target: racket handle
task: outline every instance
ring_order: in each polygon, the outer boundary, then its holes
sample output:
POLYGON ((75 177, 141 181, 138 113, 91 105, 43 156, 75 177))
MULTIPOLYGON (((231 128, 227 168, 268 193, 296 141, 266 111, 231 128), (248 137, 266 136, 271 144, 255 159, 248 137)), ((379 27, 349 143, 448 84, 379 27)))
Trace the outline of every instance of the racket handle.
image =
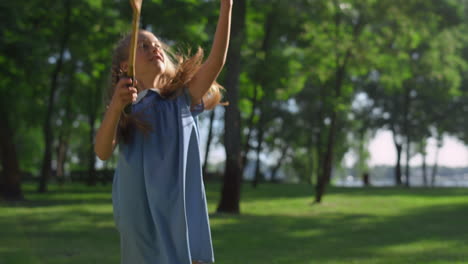
MULTIPOLYGON (((124 110, 123 110, 125 114, 131 114, 132 112, 132 103, 127 104, 124 108, 124 110)), ((135 78, 133 75, 132 77, 128 77, 132 80, 132 83, 127 86, 130 87, 135 84, 135 78)))
POLYGON ((124 108, 124 110, 123 110, 125 114, 129 115, 130 113, 131 115, 132 110, 131 105, 133 104, 127 104, 124 108))

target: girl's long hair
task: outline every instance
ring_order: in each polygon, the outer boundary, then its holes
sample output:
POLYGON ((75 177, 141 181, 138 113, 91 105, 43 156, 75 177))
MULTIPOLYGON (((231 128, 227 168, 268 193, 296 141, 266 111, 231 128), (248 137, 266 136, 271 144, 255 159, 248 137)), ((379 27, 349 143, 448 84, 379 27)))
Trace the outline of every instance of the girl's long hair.
MULTIPOLYGON (((183 90, 194 76, 199 69, 202 63, 204 55, 203 50, 199 47, 196 53, 191 56, 180 53, 173 52, 167 45, 162 44, 163 51, 165 54, 165 60, 166 68, 160 79, 160 87, 161 96, 168 99, 173 98, 181 94, 183 90)), ((108 103, 109 103, 115 91, 116 86, 120 78, 124 77, 125 72, 121 68, 120 64, 128 59, 128 53, 131 36, 132 35, 128 34, 117 43, 112 60, 111 77, 111 84, 108 91, 108 103)), ((129 143, 133 132, 136 127, 146 133, 151 129, 148 124, 140 120, 137 116, 138 113, 127 114, 121 113, 117 131, 117 142, 129 143)), ((204 104, 205 109, 212 109, 221 102, 223 87, 215 81, 202 99, 204 104)), ((143 30, 139 30, 139 35, 145 32, 150 32, 143 30)))

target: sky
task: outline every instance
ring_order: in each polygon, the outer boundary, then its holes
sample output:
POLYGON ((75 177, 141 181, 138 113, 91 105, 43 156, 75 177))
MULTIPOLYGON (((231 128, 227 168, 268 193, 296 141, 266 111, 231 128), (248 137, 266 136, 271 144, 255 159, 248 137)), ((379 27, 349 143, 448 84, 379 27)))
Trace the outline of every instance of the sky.
MULTIPOLYGON (((370 157, 370 166, 372 167, 378 165, 389 165, 394 166, 396 162, 396 153, 391 132, 384 130, 380 130, 372 140, 369 145, 370 157)), ((443 145, 439 152, 439 166, 456 167, 468 167, 468 147, 455 138, 447 136, 445 136, 443 140, 443 145)), ((436 151, 436 140, 431 138, 428 141, 426 163, 431 166, 434 163, 436 151)), ((211 150, 209 158, 211 162, 219 162, 225 159, 225 149, 219 146, 211 150)), ((206 140, 206 130, 201 128, 200 135, 202 158, 203 160, 206 140)), ((415 155, 410 161, 411 166, 420 166, 422 162, 422 158, 421 155, 415 155)), ((348 166, 353 166, 355 159, 351 153, 345 154, 345 164, 348 166)))
MULTIPOLYGON (((395 147, 393 143, 392 135, 390 131, 379 131, 374 139, 370 142, 369 149, 371 155, 370 162, 370 166, 379 165, 394 165, 396 162, 396 154, 395 147)), ((443 145, 439 152, 439 165, 451 167, 463 167, 468 166, 468 148, 455 138, 451 137, 445 136, 443 140, 443 145)), ((435 159, 436 149, 436 139, 429 139, 428 143, 427 152, 428 154, 426 159, 428 164, 433 164, 435 159)), ((410 160, 410 164, 413 166, 418 166, 422 164, 422 159, 421 155, 417 155, 410 160)))

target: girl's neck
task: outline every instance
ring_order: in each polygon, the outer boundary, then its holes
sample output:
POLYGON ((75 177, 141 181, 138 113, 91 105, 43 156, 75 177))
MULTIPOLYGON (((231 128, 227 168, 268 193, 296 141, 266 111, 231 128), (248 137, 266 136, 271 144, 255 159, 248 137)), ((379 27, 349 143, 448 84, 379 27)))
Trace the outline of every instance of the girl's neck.
POLYGON ((159 75, 154 78, 147 79, 143 78, 142 79, 138 79, 137 83, 138 87, 137 88, 139 92, 140 92, 147 89, 155 88, 159 88, 160 77, 159 75))

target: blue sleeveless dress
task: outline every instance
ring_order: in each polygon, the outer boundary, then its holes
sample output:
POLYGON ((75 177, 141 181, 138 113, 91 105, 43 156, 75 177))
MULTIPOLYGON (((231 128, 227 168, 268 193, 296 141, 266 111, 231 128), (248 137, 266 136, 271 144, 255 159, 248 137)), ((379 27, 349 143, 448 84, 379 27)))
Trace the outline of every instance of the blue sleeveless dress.
POLYGON ((212 263, 214 259, 205 190, 203 185, 199 147, 199 135, 196 116, 203 110, 203 104, 190 108, 190 97, 186 88, 180 96, 173 99, 163 99, 155 89, 140 91, 136 102, 132 106, 132 111, 153 128, 147 135, 136 129, 129 144, 120 143, 118 163, 113 181, 112 195, 115 223, 120 234, 121 264, 191 264, 193 260, 212 263))

